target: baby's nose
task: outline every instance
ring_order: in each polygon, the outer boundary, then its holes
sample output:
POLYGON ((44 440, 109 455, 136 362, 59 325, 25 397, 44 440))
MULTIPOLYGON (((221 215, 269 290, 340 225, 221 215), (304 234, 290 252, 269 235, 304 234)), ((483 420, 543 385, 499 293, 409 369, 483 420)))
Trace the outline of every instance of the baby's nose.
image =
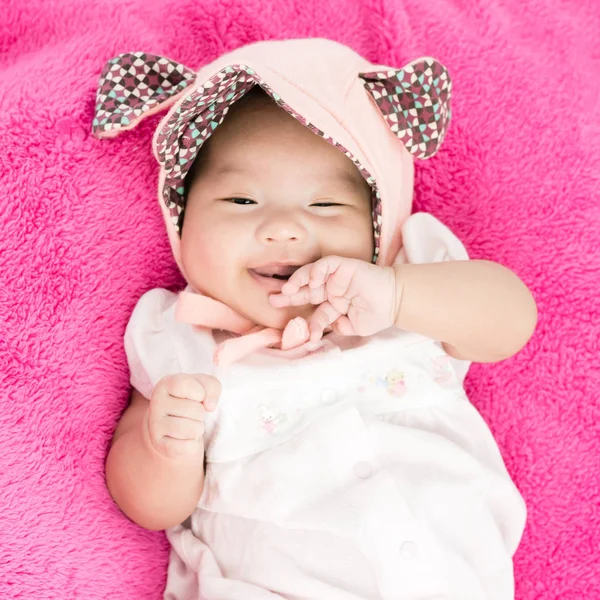
POLYGON ((273 244, 295 242, 300 242, 306 240, 307 232, 303 225, 297 220, 292 217, 280 215, 280 216, 271 218, 263 222, 259 228, 258 232, 258 236, 261 242, 265 244, 273 244))

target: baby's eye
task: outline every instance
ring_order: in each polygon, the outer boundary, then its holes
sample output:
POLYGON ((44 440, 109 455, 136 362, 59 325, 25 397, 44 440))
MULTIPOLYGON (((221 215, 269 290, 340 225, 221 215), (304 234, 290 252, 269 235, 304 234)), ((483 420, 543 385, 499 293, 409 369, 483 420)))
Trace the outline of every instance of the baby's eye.
POLYGON ((342 206, 342 204, 330 202, 323 202, 319 203, 315 203, 310 206, 325 207, 338 206, 342 206))
POLYGON ((241 205, 246 205, 255 204, 257 203, 253 200, 245 198, 226 198, 225 201, 236 204, 241 205))

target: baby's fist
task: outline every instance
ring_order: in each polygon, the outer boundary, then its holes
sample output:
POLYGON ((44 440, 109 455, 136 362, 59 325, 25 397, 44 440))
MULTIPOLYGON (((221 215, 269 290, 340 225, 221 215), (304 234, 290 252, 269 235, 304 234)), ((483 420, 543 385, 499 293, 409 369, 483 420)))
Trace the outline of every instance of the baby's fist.
POLYGON ((211 412, 215 409, 221 392, 221 384, 216 378, 201 374, 175 374, 164 377, 157 383, 150 400, 147 421, 150 440, 155 449, 168 458, 201 457, 204 452, 203 436, 204 432, 204 418, 207 411, 211 412))

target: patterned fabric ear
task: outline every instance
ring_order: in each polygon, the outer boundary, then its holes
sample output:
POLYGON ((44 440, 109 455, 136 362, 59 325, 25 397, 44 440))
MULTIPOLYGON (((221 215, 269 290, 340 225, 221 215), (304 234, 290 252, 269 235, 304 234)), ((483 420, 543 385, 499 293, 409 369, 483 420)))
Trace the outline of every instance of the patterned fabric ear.
POLYGON ((92 129, 94 135, 99 138, 116 136, 122 131, 134 128, 142 119, 165 108, 177 100, 177 96, 194 82, 195 72, 172 60, 152 54, 136 52, 122 54, 110 60, 105 66, 101 74, 96 97, 95 116, 92 129))
POLYGON ((421 58, 412 62, 400 70, 391 70, 363 73, 359 75, 365 87, 372 96, 391 129, 402 142, 408 151, 417 158, 426 159, 434 155, 438 150, 445 136, 451 115, 450 102, 452 84, 448 72, 444 66, 432 58, 421 58))

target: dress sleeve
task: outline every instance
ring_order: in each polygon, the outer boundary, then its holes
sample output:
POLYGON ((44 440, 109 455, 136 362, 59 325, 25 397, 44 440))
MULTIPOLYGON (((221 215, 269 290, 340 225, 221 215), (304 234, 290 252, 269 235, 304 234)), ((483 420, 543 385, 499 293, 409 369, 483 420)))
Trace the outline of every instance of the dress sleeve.
POLYGON ((421 212, 411 215, 405 222, 402 228, 402 241, 403 247, 394 263, 412 263, 417 264, 469 260, 468 254, 463 244, 450 229, 431 214, 421 212))
POLYGON ((130 384, 145 397, 149 399, 157 382, 166 375, 176 373, 181 371, 175 344, 173 340, 171 324, 173 320, 174 308, 177 296, 168 290, 157 288, 145 293, 136 304, 125 331, 124 345, 130 372, 130 384))
MULTIPOLYGON (((431 214, 420 212, 412 215, 406 220, 402 228, 402 240, 403 246, 394 264, 408 263, 419 264, 469 260, 469 256, 463 244, 450 229, 431 214)), ((456 359, 453 357, 449 357, 452 366, 459 380, 463 382, 471 363, 470 361, 456 359)))

